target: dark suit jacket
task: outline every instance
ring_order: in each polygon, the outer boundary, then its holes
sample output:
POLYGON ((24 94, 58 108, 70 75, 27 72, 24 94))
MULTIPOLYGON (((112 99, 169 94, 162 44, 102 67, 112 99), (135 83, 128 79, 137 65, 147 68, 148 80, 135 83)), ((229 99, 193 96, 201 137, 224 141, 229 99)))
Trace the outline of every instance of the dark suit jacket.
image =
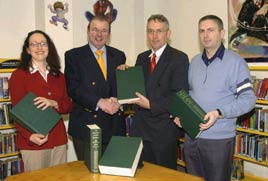
POLYGON ((100 110, 101 109, 96 110, 96 105, 100 98, 116 97, 116 86, 115 71, 117 66, 125 63, 126 59, 124 52, 109 46, 106 46, 107 54, 107 81, 105 79, 95 57, 88 44, 87 45, 70 50, 65 53, 65 73, 67 85, 67 91, 73 102, 73 109, 70 115, 68 133, 75 138, 83 139, 84 137, 83 131, 86 124, 96 124, 101 127, 102 131, 103 142, 107 143, 112 135, 124 132, 124 123, 122 118, 120 124, 116 118, 121 117, 119 113, 112 116, 100 110))
POLYGON ((133 120, 131 131, 131 136, 142 136, 143 140, 150 141, 155 141, 159 143, 160 139, 164 141, 168 139, 178 139, 179 129, 173 122, 170 118, 170 114, 168 112, 168 106, 174 95, 178 90, 183 89, 188 90, 188 68, 189 64, 188 57, 186 54, 167 45, 160 58, 152 74, 149 74, 150 64, 150 58, 151 50, 146 51, 138 55, 136 63, 136 66, 142 66, 143 68, 145 80, 146 96, 149 99, 151 108, 150 110, 137 107, 133 120))

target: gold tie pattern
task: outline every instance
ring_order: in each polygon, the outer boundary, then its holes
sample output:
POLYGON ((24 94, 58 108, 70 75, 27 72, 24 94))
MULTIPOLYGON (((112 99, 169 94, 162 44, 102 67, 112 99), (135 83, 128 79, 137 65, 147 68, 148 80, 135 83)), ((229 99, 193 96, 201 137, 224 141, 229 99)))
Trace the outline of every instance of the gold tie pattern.
POLYGON ((102 57, 103 51, 101 50, 97 50, 96 53, 98 57, 97 56, 97 61, 102 71, 103 75, 106 81, 107 77, 106 69, 103 58, 102 57))

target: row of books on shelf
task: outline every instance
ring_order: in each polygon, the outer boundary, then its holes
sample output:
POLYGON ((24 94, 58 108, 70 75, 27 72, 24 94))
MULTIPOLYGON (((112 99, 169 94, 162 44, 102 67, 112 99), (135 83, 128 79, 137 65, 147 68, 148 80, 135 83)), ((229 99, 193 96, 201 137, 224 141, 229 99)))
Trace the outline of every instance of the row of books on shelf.
POLYGON ((238 131, 236 137, 235 154, 239 154, 245 156, 246 156, 259 162, 268 162, 268 138, 264 136, 239 132, 238 131))
POLYGON ((0 160, 0 180, 4 180, 7 177, 16 174, 24 172, 23 162, 21 158, 19 156, 15 156, 13 157, 9 157, 0 160))
POLYGON ((3 125, 8 125, 13 124, 13 119, 10 118, 9 113, 10 109, 12 108, 11 103, 7 102, 8 103, 2 103, 0 106, 0 126, 3 125))
POLYGON ((5 130, 1 130, 0 133, 0 155, 2 154, 6 154, 13 153, 18 151, 17 148, 16 144, 17 132, 16 133, 14 129, 9 129, 5 130))
POLYGON ((8 99, 9 97, 9 90, 8 81, 8 77, 0 77, 0 99, 8 99))
POLYGON ((258 99, 267 100, 268 100, 268 78, 260 79, 257 78, 253 80, 253 86, 255 94, 258 99))
POLYGON ((256 130, 262 132, 268 132, 268 109, 263 109, 263 107, 255 107, 253 110, 246 114, 238 118, 237 122, 237 126, 243 128, 247 129, 256 130))

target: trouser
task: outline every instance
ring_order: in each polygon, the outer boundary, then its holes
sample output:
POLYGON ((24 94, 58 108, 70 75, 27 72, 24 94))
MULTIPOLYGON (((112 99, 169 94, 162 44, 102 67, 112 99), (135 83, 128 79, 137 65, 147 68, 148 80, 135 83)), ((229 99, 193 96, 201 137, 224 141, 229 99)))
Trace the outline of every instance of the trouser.
POLYGON ((232 164, 233 151, 234 151, 235 138, 219 139, 204 139, 200 138, 192 140, 189 136, 185 136, 184 151, 187 172, 191 174, 203 177, 207 181, 230 181, 231 176, 232 164))
POLYGON ((67 145, 65 144, 63 145, 57 146, 51 149, 37 150, 20 150, 21 155, 24 163, 24 171, 26 172, 43 168, 45 168, 60 164, 65 163, 66 163, 67 159, 67 145))

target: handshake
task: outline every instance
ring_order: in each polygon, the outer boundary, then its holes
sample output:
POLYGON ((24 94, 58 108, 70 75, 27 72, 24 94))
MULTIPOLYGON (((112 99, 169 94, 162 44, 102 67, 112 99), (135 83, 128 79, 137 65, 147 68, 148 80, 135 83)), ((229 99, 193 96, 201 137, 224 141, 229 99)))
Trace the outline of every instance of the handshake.
POLYGON ((113 97, 109 97, 111 98, 102 98, 98 101, 97 106, 103 111, 111 115, 116 114, 114 113, 118 112, 119 108, 120 108, 120 104, 118 102, 117 98, 113 97))

